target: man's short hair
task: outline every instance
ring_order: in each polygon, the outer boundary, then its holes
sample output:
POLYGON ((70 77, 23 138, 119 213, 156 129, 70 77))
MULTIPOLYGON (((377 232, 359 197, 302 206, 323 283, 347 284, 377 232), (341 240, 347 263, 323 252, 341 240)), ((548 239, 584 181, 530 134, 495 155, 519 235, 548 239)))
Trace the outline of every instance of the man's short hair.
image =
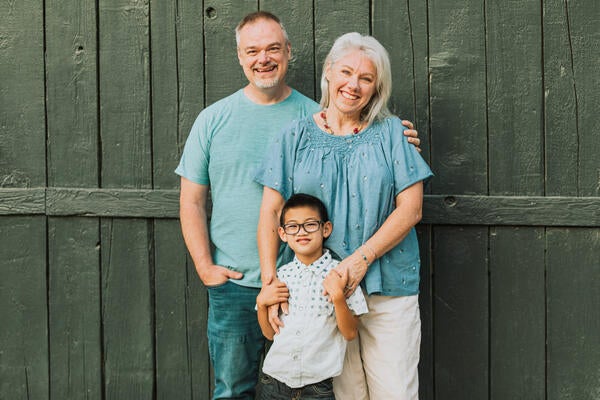
POLYGON ((238 24, 235 29, 236 41, 237 45, 239 45, 240 33, 241 29, 245 26, 249 24, 253 23, 261 19, 271 20, 279 24, 283 32, 284 38, 287 45, 289 42, 288 33, 278 17, 271 13, 267 11, 257 11, 246 15, 238 24))
POLYGON ((293 208, 304 207, 309 207, 313 209, 318 212, 320 220, 323 222, 329 221, 327 210, 325 206, 321 200, 314 196, 302 193, 298 193, 291 196, 285 203, 282 209, 280 217, 280 224, 282 227, 285 223, 285 215, 288 210, 293 208))

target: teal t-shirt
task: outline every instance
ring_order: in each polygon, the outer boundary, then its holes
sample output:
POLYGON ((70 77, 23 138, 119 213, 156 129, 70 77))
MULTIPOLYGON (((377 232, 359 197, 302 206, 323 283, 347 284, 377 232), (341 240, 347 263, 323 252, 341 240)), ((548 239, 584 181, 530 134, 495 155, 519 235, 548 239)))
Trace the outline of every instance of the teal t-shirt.
MULTIPOLYGON (((325 245, 343 259, 351 254, 376 232, 395 208, 395 196, 406 188, 431 176, 431 170, 413 145, 409 144, 403 133, 405 129, 398 117, 390 117, 372 124, 357 135, 335 136, 322 131, 310 116, 299 121, 292 122, 275 141, 256 177, 257 182, 279 191, 286 200, 294 193, 307 193, 319 198, 324 202, 333 225, 332 233, 325 245)), ((418 293, 420 259, 416 233, 414 227, 401 243, 371 264, 362 284, 369 294, 396 296, 414 295, 418 293)))
POLYGON ((253 180, 255 174, 275 136, 294 119, 310 115, 318 110, 318 106, 314 101, 294 90, 284 101, 270 105, 261 105, 251 102, 241 89, 235 93, 213 104, 202 111, 197 118, 188 137, 180 163, 174 172, 196 183, 210 186, 213 206, 209 227, 210 238, 214 246, 213 259, 215 263, 243 273, 244 278, 232 282, 251 287, 261 287, 260 270, 256 238, 256 234, 263 187, 253 180))

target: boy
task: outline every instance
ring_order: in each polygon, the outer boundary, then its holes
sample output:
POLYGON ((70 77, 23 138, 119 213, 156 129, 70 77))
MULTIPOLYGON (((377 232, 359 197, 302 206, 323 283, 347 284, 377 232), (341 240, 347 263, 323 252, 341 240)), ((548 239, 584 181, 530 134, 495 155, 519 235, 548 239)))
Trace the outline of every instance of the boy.
POLYGON ((257 298, 258 321, 265 337, 274 341, 265 359, 261 379, 261 399, 270 400, 281 398, 310 399, 333 399, 332 377, 341 373, 346 348, 346 340, 353 340, 357 334, 358 315, 368 312, 362 290, 357 290, 347 300, 344 293, 348 278, 347 271, 341 275, 336 272, 328 274, 338 263, 323 246, 323 242, 332 232, 332 223, 328 219, 326 208, 318 198, 304 194, 294 194, 284 205, 280 218, 279 236, 295 253, 294 260, 278 269, 277 275, 282 284, 263 286, 257 298), (281 317, 284 324, 277 336, 268 320, 267 307, 282 301, 289 301, 289 313, 281 317), (328 300, 323 294, 323 288, 330 295, 328 300), (289 291, 288 299, 284 283, 289 291))

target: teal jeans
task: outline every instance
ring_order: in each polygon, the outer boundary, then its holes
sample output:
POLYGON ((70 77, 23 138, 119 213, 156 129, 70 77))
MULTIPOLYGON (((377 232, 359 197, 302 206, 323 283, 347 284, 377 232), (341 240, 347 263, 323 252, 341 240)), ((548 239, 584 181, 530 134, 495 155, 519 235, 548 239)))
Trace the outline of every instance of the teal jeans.
POLYGON ((264 350, 265 340, 259 326, 255 309, 256 297, 261 289, 244 287, 229 281, 222 285, 208 288, 209 300, 207 332, 210 356, 214 371, 214 387, 213 400, 230 399, 250 400, 254 399, 258 377, 259 363, 264 350))

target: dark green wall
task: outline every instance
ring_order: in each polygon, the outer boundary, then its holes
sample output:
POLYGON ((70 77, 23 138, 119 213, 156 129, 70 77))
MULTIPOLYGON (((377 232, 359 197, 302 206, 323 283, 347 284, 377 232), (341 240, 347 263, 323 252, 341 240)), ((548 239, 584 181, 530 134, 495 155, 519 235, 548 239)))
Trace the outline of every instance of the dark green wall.
POLYGON ((436 174, 426 194, 424 220, 419 229, 422 258, 421 308, 423 324, 420 378, 423 400, 469 399, 588 400, 600 398, 600 72, 600 4, 595 0, 450 0, 199 1, 191 0, 23 0, 0 2, 0 384, 0 399, 208 399, 211 380, 205 333, 207 296, 186 254, 177 219, 178 179, 173 173, 192 122, 201 109, 245 84, 235 55, 234 26, 244 14, 260 8, 278 13, 289 31, 294 53, 289 79, 293 87, 316 99, 322 60, 336 36, 351 30, 374 34, 388 49, 392 60, 394 85, 392 108, 400 116, 415 122, 422 140, 423 154, 436 174))

